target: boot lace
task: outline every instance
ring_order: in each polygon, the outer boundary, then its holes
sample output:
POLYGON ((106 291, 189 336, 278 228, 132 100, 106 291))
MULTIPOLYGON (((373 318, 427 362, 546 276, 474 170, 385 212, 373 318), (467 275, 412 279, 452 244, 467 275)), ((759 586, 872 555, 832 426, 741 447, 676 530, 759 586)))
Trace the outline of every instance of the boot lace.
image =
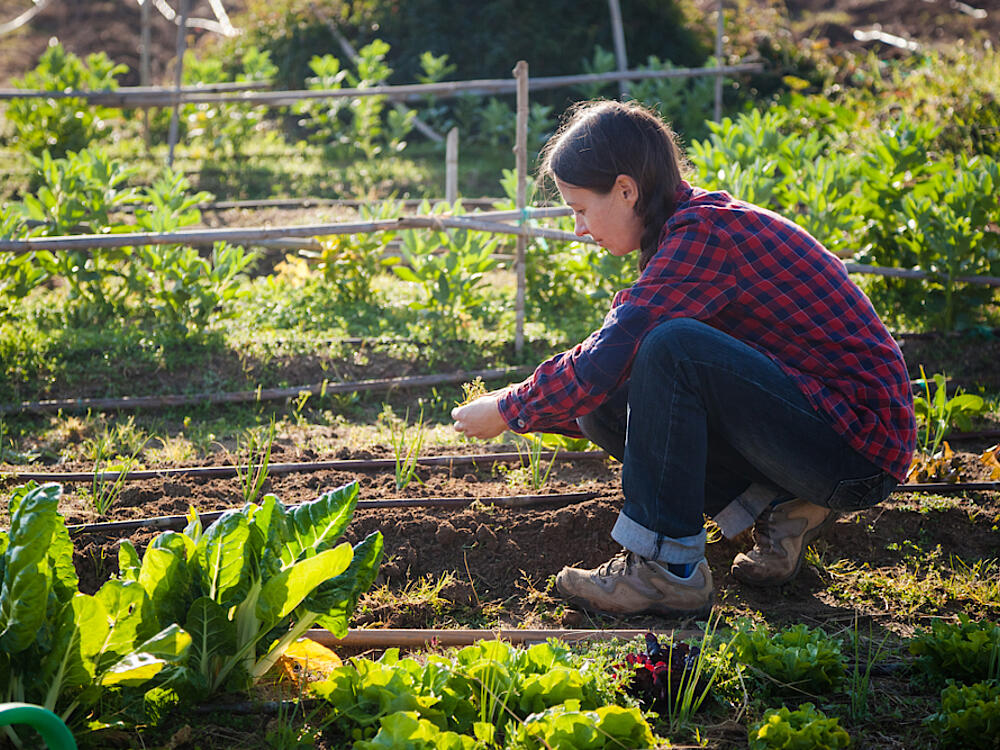
POLYGON ((642 562, 643 558, 631 551, 623 548, 610 559, 598 568, 598 575, 605 576, 623 574, 627 575, 635 565, 642 562))

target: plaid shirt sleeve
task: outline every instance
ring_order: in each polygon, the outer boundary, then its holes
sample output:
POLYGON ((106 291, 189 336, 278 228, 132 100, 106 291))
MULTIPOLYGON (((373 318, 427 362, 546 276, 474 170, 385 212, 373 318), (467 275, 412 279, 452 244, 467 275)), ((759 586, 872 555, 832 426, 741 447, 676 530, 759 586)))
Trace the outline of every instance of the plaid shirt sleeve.
POLYGON ((574 419, 596 409, 609 395, 626 384, 642 338, 657 324, 676 317, 700 320, 768 355, 790 376, 810 402, 857 451, 901 481, 905 478, 915 445, 916 434, 909 380, 902 354, 863 293, 850 280, 842 263, 806 232, 780 215, 736 200, 724 192, 709 193, 683 184, 678 194, 677 210, 664 226, 660 247, 636 283, 616 296, 602 327, 579 345, 544 362, 529 379, 509 389, 500 399, 501 415, 516 432, 551 431, 579 435, 574 419))

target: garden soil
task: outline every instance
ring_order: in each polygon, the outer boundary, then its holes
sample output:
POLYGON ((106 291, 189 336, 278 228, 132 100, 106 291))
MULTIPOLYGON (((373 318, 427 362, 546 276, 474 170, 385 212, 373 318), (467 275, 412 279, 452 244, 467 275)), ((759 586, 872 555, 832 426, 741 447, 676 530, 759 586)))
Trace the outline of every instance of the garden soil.
MULTIPOLYGON (((609 534, 622 503, 619 463, 605 459, 557 462, 544 493, 593 492, 594 499, 571 504, 554 501, 516 510, 488 504, 491 497, 535 493, 523 487, 512 487, 504 472, 486 463, 420 468, 420 483, 397 492, 392 471, 325 471, 271 476, 264 487, 287 505, 304 502, 351 481, 359 481, 361 499, 459 497, 479 500, 464 508, 360 509, 344 537, 354 543, 375 530, 383 533, 386 553, 375 585, 391 596, 369 596, 353 624, 362 627, 442 627, 442 617, 464 624, 479 621, 489 627, 672 627, 686 623, 658 618, 594 618, 563 605, 550 586, 550 579, 563 565, 596 566, 619 550, 609 534), (436 597, 418 597, 420 585, 444 582, 436 597)), ((914 543, 968 560, 1000 558, 1000 493, 978 493, 941 497, 929 506, 922 495, 895 493, 886 503, 868 510, 844 515, 815 546, 820 559, 847 560, 875 571, 897 567, 914 543)), ((751 543, 748 535, 736 540, 716 540, 707 547, 719 601, 731 613, 757 613, 772 622, 847 623, 859 612, 895 629, 908 628, 907 619, 874 599, 865 602, 837 600, 830 584, 837 574, 815 564, 805 565, 796 580, 774 591, 739 585, 728 573, 732 557, 751 543)), ((204 513, 242 505, 238 479, 172 478, 130 482, 106 518, 99 519, 72 484, 66 484, 61 509, 69 524, 184 514, 191 506, 204 513)), ((90 593, 117 570, 117 545, 127 535, 141 552, 160 530, 143 530, 126 534, 86 531, 72 533, 82 590, 90 593)), ((319 456, 276 444, 272 461, 391 458, 388 450, 340 451, 336 456, 319 456)), ((988 480, 989 469, 978 459, 982 444, 957 453, 962 481, 988 480)), ((956 600, 953 604, 973 614, 977 602, 956 600)), ((88 467, 59 466, 59 470, 83 470, 88 467)), ((464 452, 449 448, 449 456, 464 452)), ((17 481, 8 478, 6 490, 17 481)))

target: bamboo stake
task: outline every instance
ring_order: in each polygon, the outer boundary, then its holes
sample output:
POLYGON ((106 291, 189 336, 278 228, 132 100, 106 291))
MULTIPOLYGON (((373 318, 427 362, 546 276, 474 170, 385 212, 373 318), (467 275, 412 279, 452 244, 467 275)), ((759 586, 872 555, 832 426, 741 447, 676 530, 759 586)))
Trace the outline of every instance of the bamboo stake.
MULTIPOLYGON (((0 474, 1 479, 20 482, 27 481, 50 482, 136 481, 182 477, 229 478, 244 473, 252 467, 228 465, 204 467, 176 467, 144 470, 90 472, 24 472, 17 470, 0 474)), ((392 469, 396 466, 396 459, 342 459, 326 461, 275 463, 268 465, 268 475, 274 475, 331 470, 349 472, 392 469)), ((503 452, 488 454, 421 457, 416 460, 419 467, 444 466, 448 467, 475 464, 491 465, 499 463, 510 463, 524 460, 520 453, 503 452)), ((599 450, 586 451, 544 451, 539 455, 540 460, 576 461, 589 459, 600 460, 606 459, 609 454, 599 450)))
MULTIPOLYGON (((715 49, 716 65, 722 64, 723 48, 724 20, 724 0, 717 0, 717 23, 715 45, 715 49)), ((717 73, 714 82, 714 121, 719 122, 722 117, 722 111, 723 77, 717 73)))
MULTIPOLYGON (((526 209, 527 175, 527 131, 529 110, 528 105, 528 63, 522 59, 516 64, 513 73, 517 80, 516 133, 514 150, 516 162, 517 181, 516 208, 522 212, 526 209)), ((518 235, 516 243, 516 255, 515 268, 516 272, 515 323, 515 351, 518 355, 523 351, 524 343, 526 271, 526 254, 527 238, 523 233, 518 235)))
POLYGON ((450 204, 454 204, 458 196, 458 154, 459 144, 457 127, 453 127, 447 134, 446 143, 445 195, 445 201, 450 204))
MULTIPOLYGON (((150 48, 151 44, 151 0, 139 0, 141 12, 140 61, 140 82, 142 86, 149 86, 151 82, 150 48)), ((149 124, 149 109, 143 109, 143 137, 147 150, 151 147, 151 140, 149 124)))
MULTIPOLYGON (((624 73, 628 68, 621 9, 619 0, 608 0, 616 62, 619 73, 624 73)), ((629 89, 627 80, 623 78, 619 80, 619 92, 622 99, 628 97, 629 89)))
POLYGON ((274 388, 222 393, 181 394, 162 396, 144 396, 113 398, 60 399, 0 405, 0 414, 47 413, 60 411, 105 410, 151 409, 201 404, 242 403, 293 398, 305 393, 322 396, 335 393, 387 390, 465 382, 476 378, 491 379, 527 373, 528 367, 494 369, 408 377, 376 379, 349 382, 333 383, 326 381, 316 384, 284 388, 274 388))
MULTIPOLYGON (((421 84, 386 85, 362 89, 350 88, 323 90, 249 91, 238 94, 217 94, 181 91, 180 103, 239 103, 281 107, 306 99, 356 98, 366 96, 383 96, 392 101, 421 101, 430 94, 442 99, 464 95, 516 94, 516 82, 508 79, 481 79, 465 81, 453 81, 421 84)), ((622 72, 532 78, 531 87, 535 90, 546 90, 593 83, 614 82, 621 79, 634 80, 681 78, 759 72, 765 68, 761 63, 746 63, 736 65, 664 70, 633 70, 622 72)), ((0 100, 20 98, 79 98, 95 104, 119 108, 158 107, 172 104, 177 94, 175 87, 156 91, 141 91, 127 87, 109 91, 52 91, 0 89, 0 100)))
POLYGON ((701 638, 704 634, 697 630, 668 630, 626 629, 590 630, 580 629, 567 630, 505 629, 381 629, 349 629, 347 637, 337 638, 327 630, 315 629, 307 631, 305 637, 330 648, 375 649, 381 650, 387 648, 463 647, 485 640, 501 640, 518 645, 541 643, 554 638, 569 644, 595 640, 630 640, 643 637, 650 631, 660 639, 685 640, 691 638, 701 638))
MULTIPOLYGON (((532 495, 489 497, 453 497, 371 500, 359 500, 356 509, 419 508, 429 507, 462 508, 475 502, 504 508, 527 508, 555 503, 571 504, 583 502, 599 496, 598 492, 582 492, 578 493, 554 493, 546 495, 532 495)), ((189 522, 188 515, 171 515, 148 518, 85 524, 66 525, 67 531, 71 533, 110 533, 135 530, 142 528, 183 528, 189 522)), ((198 513, 201 524, 212 523, 226 513, 237 511, 241 508, 232 508, 224 510, 198 513)), ((290 510, 300 506, 292 505, 290 510)))
POLYGON ((180 22, 178 26, 175 81, 175 95, 168 137, 168 153, 167 166, 172 168, 174 157, 174 152, 178 136, 180 99, 181 94, 183 70, 183 60, 186 47, 186 37, 187 21, 189 10, 190 0, 181 0, 181 7, 180 22))
POLYGON ((17 29, 31 21, 37 15, 47 7, 51 0, 34 0, 34 6, 8 22, 0 24, 0 35, 6 34, 17 29))

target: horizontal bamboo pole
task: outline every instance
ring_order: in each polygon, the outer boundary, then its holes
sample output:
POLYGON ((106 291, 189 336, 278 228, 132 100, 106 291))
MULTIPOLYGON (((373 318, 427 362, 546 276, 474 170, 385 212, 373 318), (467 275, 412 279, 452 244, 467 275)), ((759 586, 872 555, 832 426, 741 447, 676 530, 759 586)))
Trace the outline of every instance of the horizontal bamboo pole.
MULTIPOLYGON (((193 229, 161 233, 136 232, 132 233, 39 237, 16 240, 0 240, 0 252, 26 253, 44 250, 90 252, 98 248, 114 248, 141 245, 209 245, 220 240, 234 245, 281 241, 285 247, 291 246, 289 238, 300 237, 314 238, 323 236, 417 229, 442 230, 452 228, 517 236, 539 237, 559 241, 599 244, 589 236, 580 237, 572 233, 522 224, 506 224, 499 220, 519 218, 520 212, 505 211, 493 216, 492 222, 475 218, 477 214, 457 216, 414 216, 366 222, 347 222, 281 227, 253 227, 210 229, 193 229)), ((917 279, 941 280, 941 275, 918 270, 875 266, 845 262, 848 273, 917 279)), ((1000 287, 1000 277, 984 276, 961 276, 954 279, 958 283, 1000 287)), ((567 209, 560 207, 527 210, 527 218, 568 215, 567 209)))
POLYGON ((502 640, 517 645, 541 644, 552 637, 568 644, 580 643, 589 641, 630 640, 643 637, 651 632, 661 640, 681 641, 691 638, 703 638, 704 632, 692 629, 667 630, 623 629, 589 630, 583 629, 562 630, 529 629, 350 629, 344 638, 337 638, 327 630, 313 629, 306 632, 305 637, 330 648, 372 649, 442 647, 462 647, 486 640, 502 640))
POLYGON ((37 413, 49 413, 58 411, 109 410, 123 410, 145 408, 163 408, 201 404, 242 403, 298 397, 304 393, 322 396, 331 394, 429 386, 465 382, 476 378, 493 379, 529 373, 531 368, 517 367, 407 377, 375 379, 349 382, 329 382, 284 388, 274 388, 222 393, 179 394, 162 396, 141 396, 114 398, 92 398, 60 399, 0 405, 0 414, 37 413))
POLYGON ((969 491, 1000 491, 1000 481, 987 482, 925 483, 906 483, 898 485, 893 492, 924 493, 933 493, 948 494, 969 491))
MULTIPOLYGON (((487 506, 506 508, 526 508, 554 504, 570 504, 584 502, 599 496, 598 492, 580 492, 576 493, 555 493, 539 495, 480 497, 407 498, 374 500, 359 500, 356 507, 360 510, 414 508, 462 508, 477 502, 487 506)), ((188 522, 187 515, 169 515, 155 517, 117 521, 66 525, 67 530, 72 533, 114 533, 146 528, 174 529, 184 527, 188 522)), ((198 513, 201 524, 209 524, 225 514, 240 509, 232 508, 226 510, 198 513)))
MULTIPOLYGON (((236 244, 296 237, 316 238, 324 236, 418 229, 442 230, 452 228, 493 232, 502 234, 535 236, 565 241, 595 242, 589 238, 579 238, 571 233, 534 227, 523 224, 506 224, 500 221, 482 221, 470 215, 461 217, 443 216, 414 216, 363 222, 343 222, 281 227, 251 227, 208 229, 190 229, 171 232, 137 232, 127 233, 38 237, 19 240, 0 240, 0 252, 26 253, 43 250, 56 251, 91 251, 97 248, 116 248, 143 245, 189 245, 210 244, 218 241, 236 244)), ((541 209, 547 213, 552 209, 541 209)), ((529 218, 534 214, 529 210, 529 218)))
MULTIPOLYGON (((147 470, 88 472, 24 472, 17 470, 0 472, 0 477, 13 481, 66 482, 89 482, 140 481, 152 479, 183 477, 227 478, 237 476, 255 467, 228 465, 204 467, 175 467, 147 470)), ((340 471, 349 472, 394 469, 397 461, 393 458, 368 460, 354 459, 303 462, 273 463, 268 466, 268 475, 275 475, 321 471, 340 471)), ((472 455, 457 455, 422 457, 416 459, 417 465, 424 467, 481 464, 511 463, 523 460, 522 453, 503 452, 472 455)), ((544 451, 539 454, 540 460, 574 461, 591 459, 598 460, 607 458, 608 454, 603 451, 544 451)))
MULTIPOLYGON (((136 86, 106 91, 52 91, 0 89, 0 100, 19 98, 83 99, 92 104, 120 108, 134 108, 167 106, 178 102, 184 104, 213 103, 238 103, 281 107, 308 99, 355 98, 371 96, 382 96, 391 101, 421 101, 429 94, 441 99, 464 95, 515 94, 516 82, 512 79, 481 79, 423 84, 386 85, 365 88, 349 88, 318 90, 299 90, 234 93, 201 93, 184 88, 179 94, 172 88, 138 91, 136 86)), ((616 81, 699 77, 758 72, 765 68, 760 62, 735 65, 651 71, 634 70, 606 73, 532 78, 529 83, 532 90, 538 90, 616 81)))

